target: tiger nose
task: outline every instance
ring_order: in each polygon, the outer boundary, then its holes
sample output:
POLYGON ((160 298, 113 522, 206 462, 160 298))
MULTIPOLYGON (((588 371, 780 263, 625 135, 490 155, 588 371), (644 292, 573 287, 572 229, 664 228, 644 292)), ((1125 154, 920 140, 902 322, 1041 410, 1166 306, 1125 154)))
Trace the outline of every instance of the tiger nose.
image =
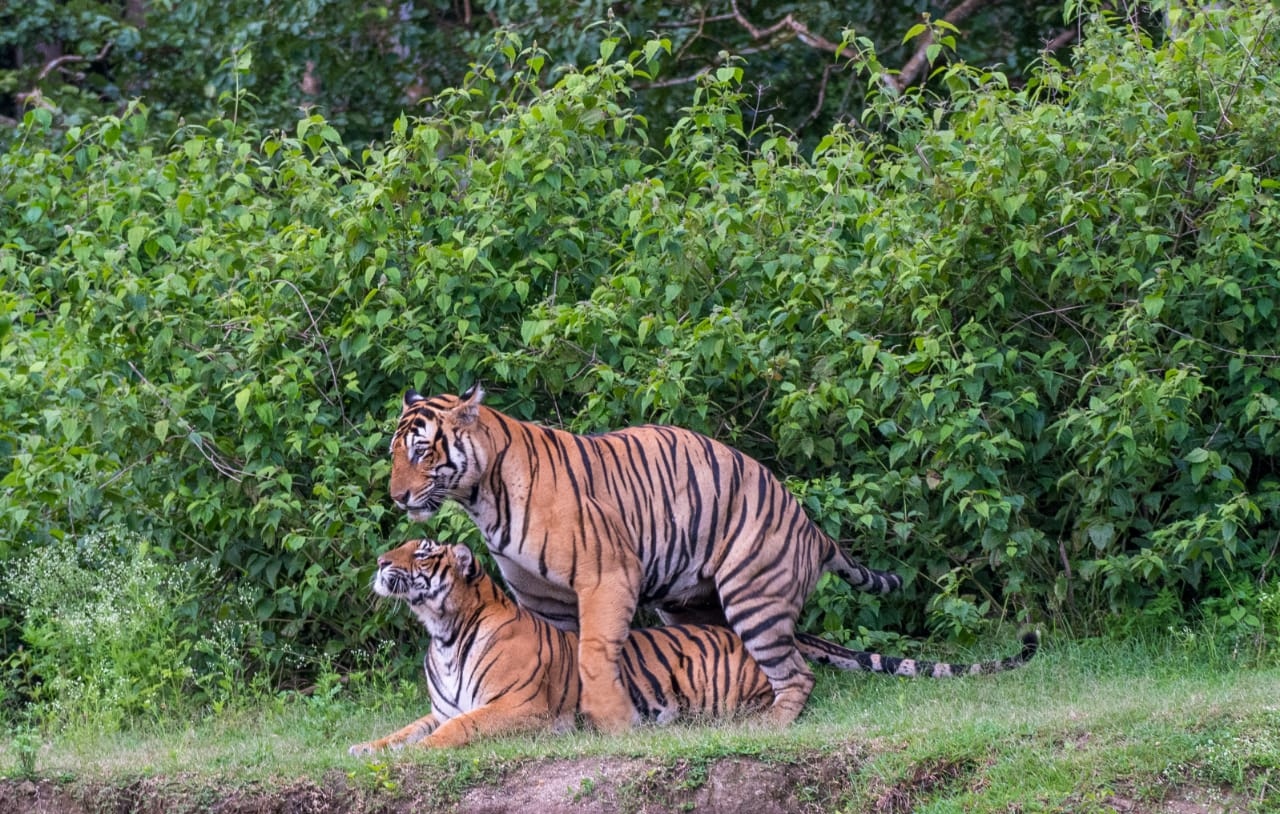
POLYGON ((386 568, 391 564, 391 560, 385 555, 378 557, 377 562, 378 570, 380 571, 386 568))
POLYGON ((410 490, 407 489, 398 495, 392 495, 392 498, 397 507, 402 509, 405 508, 410 498, 411 494, 410 490))

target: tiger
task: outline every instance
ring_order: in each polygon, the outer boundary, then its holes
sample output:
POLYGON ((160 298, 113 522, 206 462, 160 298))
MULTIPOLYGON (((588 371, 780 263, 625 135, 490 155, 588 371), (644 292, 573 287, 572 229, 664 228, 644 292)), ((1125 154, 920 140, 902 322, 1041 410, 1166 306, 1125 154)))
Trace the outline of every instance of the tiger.
MULTIPOLYGON (((545 730, 560 732, 574 728, 581 691, 577 659, 577 634, 559 629, 515 603, 488 574, 465 545, 450 545, 427 539, 410 540, 379 557, 372 587, 376 594, 405 600, 429 633, 430 643, 424 662, 432 713, 385 737, 349 747, 350 755, 364 755, 414 744, 427 748, 459 747, 481 737, 545 730)), ((662 725, 681 717, 721 718, 768 707, 772 700, 772 687, 734 632, 719 626, 684 625, 632 630, 620 650, 621 678, 636 716, 662 725)))
POLYGON ((619 732, 639 722, 620 674, 621 653, 637 608, 651 607, 664 624, 693 623, 728 625, 740 638, 773 687, 773 702, 763 716, 773 727, 789 725, 801 713, 816 681, 804 657, 823 658, 825 640, 795 632, 803 605, 822 573, 833 572, 858 590, 880 594, 901 588, 901 576, 863 566, 809 519, 794 496, 762 463, 727 445, 693 431, 672 426, 642 425, 596 435, 581 435, 522 421, 482 404, 484 389, 477 383, 461 395, 424 396, 411 389, 404 393, 400 418, 390 442, 391 468, 388 490, 393 503, 415 522, 427 521, 449 499, 459 504, 476 524, 515 600, 564 631, 578 631, 583 714, 602 732, 619 732))

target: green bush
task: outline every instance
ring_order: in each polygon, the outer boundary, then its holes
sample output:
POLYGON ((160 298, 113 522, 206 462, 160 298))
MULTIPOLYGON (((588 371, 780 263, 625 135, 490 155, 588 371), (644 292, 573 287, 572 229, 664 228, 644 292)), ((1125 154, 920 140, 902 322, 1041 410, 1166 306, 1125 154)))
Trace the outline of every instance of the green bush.
MULTIPOLYGON (((496 408, 584 432, 655 420, 697 428, 762 459, 789 483, 816 521, 871 563, 909 576, 902 595, 873 599, 826 581, 806 614, 807 625, 842 641, 882 642, 932 631, 968 640, 994 618, 1054 619, 1093 630, 1154 603, 1174 615, 1260 585, 1280 527, 1277 373, 1280 289, 1280 152, 1271 120, 1280 100, 1280 26, 1270 5, 1256 1, 1186 19, 1178 36, 1156 47, 1140 30, 1093 21, 1071 67, 1047 58, 1025 88, 957 62, 936 77, 939 92, 872 93, 864 119, 834 128, 809 155, 785 132, 744 122, 743 69, 731 63, 701 78, 680 121, 657 135, 634 104, 628 82, 651 75, 669 44, 605 42, 594 65, 552 74, 542 53, 505 34, 459 88, 438 94, 434 116, 398 120, 388 141, 352 155, 334 125, 312 114, 287 133, 257 131, 247 96, 227 95, 228 115, 156 136, 144 105, 55 134, 47 112, 32 110, 0 165, 0 562, 39 555, 79 538, 79 530, 121 525, 141 534, 165 559, 211 570, 199 601, 220 611, 190 621, 203 635, 220 617, 252 640, 226 681, 257 670, 277 681, 331 663, 344 670, 381 647, 388 615, 367 598, 374 555, 398 540, 426 532, 477 544, 475 529, 456 510, 418 528, 389 507, 386 446, 404 388, 455 392, 483 378, 496 408)), ((871 88, 882 72, 868 41, 849 39, 871 88)), ((10 604, 4 650, 13 654, 30 610, 10 604)))
POLYGON ((57 550, 30 553, 9 564, 8 591, 25 616, 20 636, 30 655, 20 692, 29 693, 49 720, 114 727, 136 716, 154 716, 181 704, 194 676, 190 658, 196 631, 192 606, 194 582, 186 570, 161 565, 148 551, 144 540, 117 528, 90 534, 57 550))

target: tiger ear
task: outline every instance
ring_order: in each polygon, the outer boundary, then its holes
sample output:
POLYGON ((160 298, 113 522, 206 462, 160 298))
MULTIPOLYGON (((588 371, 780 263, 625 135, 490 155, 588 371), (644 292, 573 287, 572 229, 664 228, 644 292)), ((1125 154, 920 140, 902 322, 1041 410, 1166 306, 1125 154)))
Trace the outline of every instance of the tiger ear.
POLYGON ((426 399, 414 389, 410 388, 405 391, 403 398, 403 406, 407 408, 413 405, 415 403, 426 399))
POLYGON ((478 409, 485 394, 483 387, 477 381, 460 396, 464 403, 458 407, 456 413, 458 423, 463 425, 473 423, 478 415, 478 409))
POLYGON ((475 559, 473 554, 469 548, 464 545, 455 545, 453 548, 454 559, 459 570, 468 582, 473 582, 480 575, 479 566, 475 559))

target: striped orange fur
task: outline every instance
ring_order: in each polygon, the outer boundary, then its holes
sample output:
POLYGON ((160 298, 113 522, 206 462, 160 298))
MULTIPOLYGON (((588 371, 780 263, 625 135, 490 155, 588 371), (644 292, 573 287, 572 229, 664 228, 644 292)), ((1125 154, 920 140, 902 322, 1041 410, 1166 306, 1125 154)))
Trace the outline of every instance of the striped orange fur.
POLYGON ((770 681, 775 697, 769 715, 776 724, 788 724, 801 712, 815 681, 797 645, 795 626, 801 608, 823 571, 833 571, 859 590, 884 593, 901 585, 900 577, 868 568, 852 558, 807 517, 791 493, 761 463, 713 439, 675 427, 639 426, 593 436, 578 435, 514 419, 482 404, 483 391, 477 386, 462 396, 405 394, 400 420, 391 442, 390 497, 415 520, 426 520, 447 500, 457 501, 477 524, 517 602, 565 630, 580 630, 579 667, 583 685, 582 709, 597 726, 609 731, 622 730, 637 720, 619 673, 620 654, 638 605, 655 607, 665 622, 709 622, 729 625, 738 635, 770 681))
MULTIPOLYGON (((557 628, 514 603, 476 563, 469 548, 414 539, 379 557, 373 586, 376 593, 405 600, 432 637, 425 663, 432 713, 385 737, 350 747, 351 754, 364 754, 414 743, 427 747, 460 746, 480 737, 547 729, 562 730, 573 726, 581 692, 577 656, 577 634, 557 628)), ((722 626, 682 625, 631 631, 620 651, 621 679, 635 718, 665 723, 681 716, 727 716, 742 710, 764 708, 773 700, 770 685, 735 634, 722 626)))

